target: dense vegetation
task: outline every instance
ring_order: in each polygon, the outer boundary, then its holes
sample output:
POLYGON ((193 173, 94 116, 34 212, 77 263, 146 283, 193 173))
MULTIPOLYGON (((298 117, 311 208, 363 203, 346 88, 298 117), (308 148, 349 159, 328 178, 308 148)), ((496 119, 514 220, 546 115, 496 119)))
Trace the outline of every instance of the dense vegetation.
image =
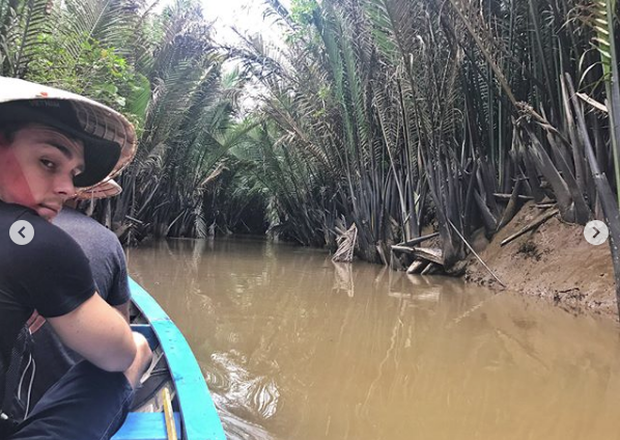
POLYGON ((590 218, 606 216, 617 244, 620 235, 617 185, 620 180, 620 94, 615 34, 616 6, 612 0, 486 0, 478 3, 461 0, 296 0, 288 11, 276 0, 265 1, 265 16, 282 32, 282 40, 269 41, 261 35, 247 35, 226 47, 216 47, 209 38, 209 27, 195 2, 179 0, 157 15, 141 0, 80 1, 0 0, 0 73, 58 85, 99 99, 130 115, 140 128, 140 146, 136 161, 120 179, 125 191, 120 197, 97 208, 126 240, 138 240, 150 234, 161 236, 205 236, 211 230, 262 230, 307 245, 335 247, 338 230, 355 223, 358 230, 358 255, 370 261, 387 261, 391 244, 417 238, 425 225, 435 222, 442 239, 444 259, 448 267, 466 255, 465 241, 480 227, 490 236, 512 219, 523 196, 556 201, 562 220, 583 224, 590 218), (238 105, 244 92, 251 96, 250 105, 238 105))
POLYGON ((280 149, 278 165, 295 181, 273 190, 291 206, 305 208, 287 211, 293 235, 306 244, 322 240, 324 231, 332 231, 336 216, 344 215, 347 224, 354 221, 359 229, 360 251, 370 261, 387 254, 387 244, 418 237, 424 222, 431 218, 437 221, 448 265, 464 256, 465 246, 459 235, 467 237, 481 225, 492 235, 514 215, 517 195, 528 195, 541 202, 546 195, 556 201, 564 221, 584 223, 607 205, 610 212, 617 212, 615 197, 607 197, 606 174, 613 189, 617 178, 617 146, 613 120, 618 85, 613 30, 606 17, 613 15, 612 4, 571 1, 489 1, 476 3, 462 1, 352 0, 326 1, 319 4, 309 0, 297 3, 290 14, 275 6, 289 37, 284 47, 267 46, 258 38, 246 40, 246 46, 235 52, 266 89, 263 110, 275 127, 270 144, 280 149), (512 203, 499 203, 495 193, 514 194, 512 203), (597 178, 603 185, 597 193, 597 178))
POLYGON ((197 2, 179 0, 156 14, 143 0, 38 1, 0 0, 0 75, 18 77, 68 89, 104 102, 128 116, 138 126, 140 141, 136 159, 118 180, 125 190, 118 198, 98 204, 96 214, 129 242, 136 242, 150 234, 177 236, 206 236, 210 214, 203 207, 206 193, 223 169, 219 161, 247 130, 243 124, 232 125, 232 118, 243 81, 234 71, 223 76, 221 68, 224 58, 216 52, 210 38, 210 29, 197 2))

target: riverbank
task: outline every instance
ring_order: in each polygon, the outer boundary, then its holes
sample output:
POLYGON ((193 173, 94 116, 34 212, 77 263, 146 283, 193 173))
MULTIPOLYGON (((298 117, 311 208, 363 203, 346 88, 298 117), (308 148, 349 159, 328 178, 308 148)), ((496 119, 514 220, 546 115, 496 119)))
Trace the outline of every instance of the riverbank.
MULTIPOLYGON (((518 293, 544 298, 555 303, 560 307, 572 313, 591 313, 618 320, 612 262, 608 243, 594 247, 583 238, 583 226, 564 223, 556 216, 532 231, 525 234, 504 246, 500 246, 501 241, 518 231, 542 213, 533 203, 527 203, 505 228, 496 234, 489 243, 482 235, 474 243, 480 256, 510 290, 518 293)), ((463 279, 498 290, 504 290, 484 268, 473 255, 469 255, 463 279)))

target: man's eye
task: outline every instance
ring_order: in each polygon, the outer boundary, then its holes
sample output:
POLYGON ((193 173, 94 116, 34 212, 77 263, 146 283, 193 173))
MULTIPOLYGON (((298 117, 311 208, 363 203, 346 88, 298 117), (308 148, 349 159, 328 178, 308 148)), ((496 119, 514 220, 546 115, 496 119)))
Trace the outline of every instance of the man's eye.
POLYGON ((56 166, 55 167, 55 163, 49 160, 45 159, 41 159, 40 161, 45 168, 49 170, 54 170, 56 166))

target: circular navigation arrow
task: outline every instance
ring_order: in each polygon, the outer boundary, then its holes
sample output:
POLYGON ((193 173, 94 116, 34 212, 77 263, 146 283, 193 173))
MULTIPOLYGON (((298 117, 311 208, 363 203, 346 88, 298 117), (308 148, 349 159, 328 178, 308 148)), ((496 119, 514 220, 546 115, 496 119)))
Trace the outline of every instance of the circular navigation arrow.
POLYGON ((593 245, 599 245, 604 243, 607 239, 609 235, 609 231, 607 225, 603 222, 599 220, 594 220, 589 222, 588 222, 584 228, 584 236, 586 240, 589 243, 593 245))
POLYGON ((25 245, 31 242, 34 237, 34 228, 28 221, 24 220, 18 220, 12 224, 9 230, 9 234, 11 239, 15 244, 20 245, 25 245))

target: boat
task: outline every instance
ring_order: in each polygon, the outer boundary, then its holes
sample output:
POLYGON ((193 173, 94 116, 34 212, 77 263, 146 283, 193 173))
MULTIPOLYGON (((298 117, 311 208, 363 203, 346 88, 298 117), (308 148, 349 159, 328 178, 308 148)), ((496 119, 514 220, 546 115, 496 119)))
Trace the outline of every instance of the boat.
POLYGON ((133 405, 124 423, 111 440, 226 440, 222 424, 197 361, 182 333, 151 295, 130 277, 129 281, 133 306, 131 329, 144 335, 149 342, 154 355, 154 360, 146 374, 141 387, 137 390, 133 405))

